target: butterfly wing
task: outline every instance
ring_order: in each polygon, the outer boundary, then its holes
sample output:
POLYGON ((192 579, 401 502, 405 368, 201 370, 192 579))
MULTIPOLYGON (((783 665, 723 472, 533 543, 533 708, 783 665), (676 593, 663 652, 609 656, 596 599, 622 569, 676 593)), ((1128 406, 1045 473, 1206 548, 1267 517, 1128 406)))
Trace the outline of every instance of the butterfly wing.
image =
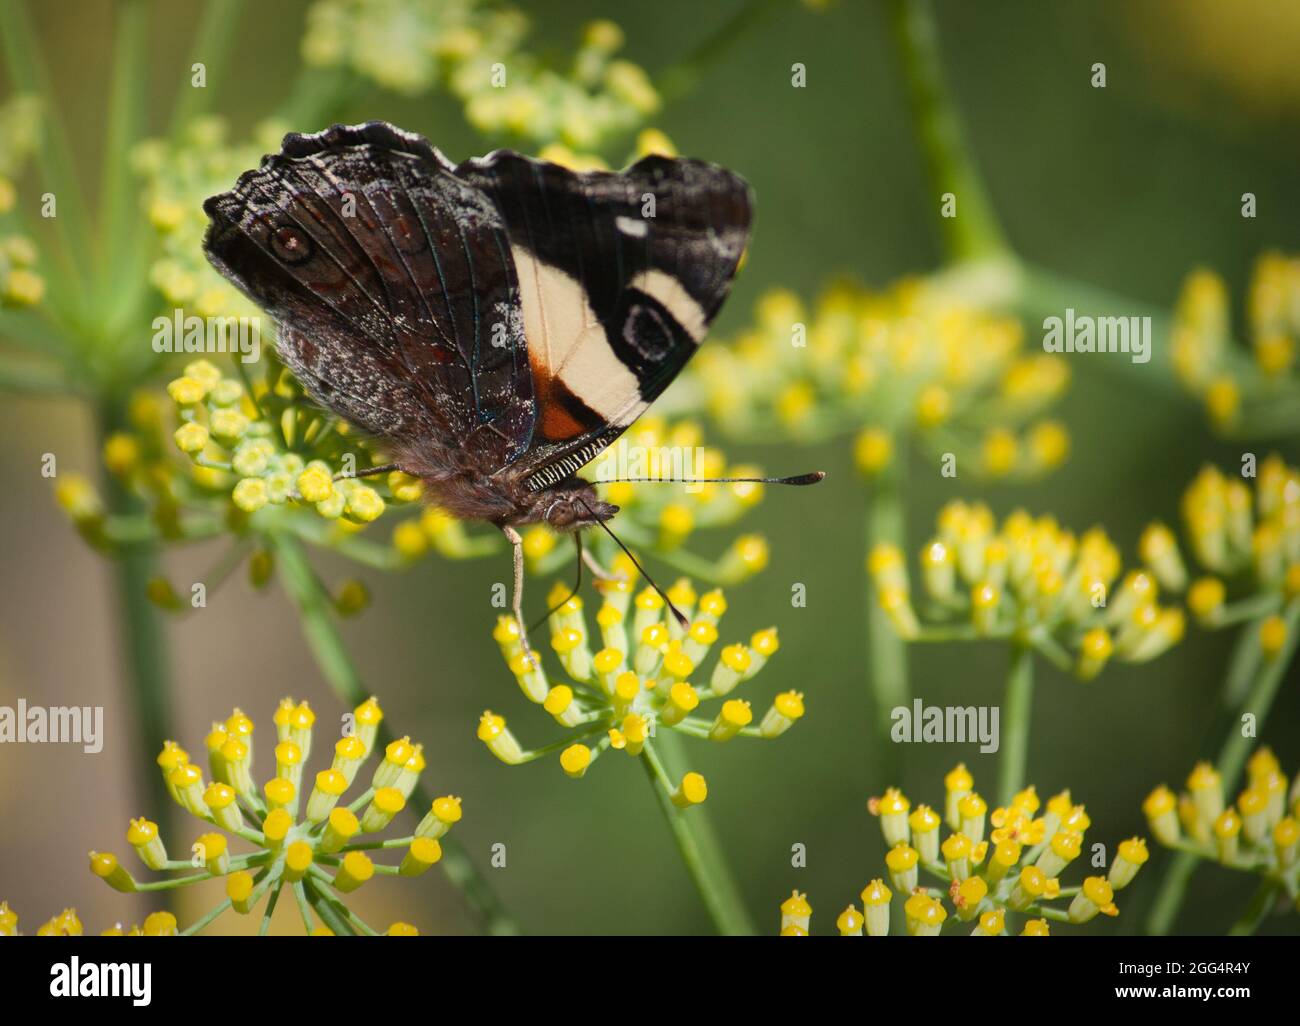
POLYGON ((477 454, 479 466, 502 467, 524 454, 532 438, 536 409, 521 317, 519 287, 503 217, 478 187, 450 172, 452 167, 423 140, 382 122, 336 127, 314 135, 287 135, 281 153, 265 157, 260 167, 241 176, 234 188, 204 203, 211 222, 203 247, 216 268, 277 320, 279 354, 315 399, 370 432, 395 440, 415 438, 477 454))
POLYGON ((617 438, 673 380, 698 347, 727 294, 749 237, 752 207, 748 185, 735 174, 706 162, 650 156, 621 172, 574 172, 504 150, 457 165, 455 174, 486 195, 503 216, 520 290, 522 318, 538 411, 532 443, 518 461, 528 487, 537 490, 569 476, 617 438))

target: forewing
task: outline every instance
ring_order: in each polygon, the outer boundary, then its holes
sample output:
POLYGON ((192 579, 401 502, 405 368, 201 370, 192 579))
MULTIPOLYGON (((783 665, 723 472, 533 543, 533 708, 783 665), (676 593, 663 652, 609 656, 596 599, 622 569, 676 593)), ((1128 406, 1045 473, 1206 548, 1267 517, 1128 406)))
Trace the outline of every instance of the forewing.
POLYGON ((519 290, 504 220, 495 205, 472 183, 456 176, 426 141, 382 122, 336 127, 314 135, 287 135, 281 153, 265 157, 260 167, 241 176, 234 188, 204 203, 211 222, 204 251, 217 268, 279 322, 279 354, 317 400, 368 431, 398 440, 424 436, 444 447, 474 449, 485 466, 502 466, 524 453, 532 436, 535 407, 520 308, 519 290))
POLYGON ((698 347, 727 294, 749 237, 752 207, 748 185, 734 173, 706 162, 649 156, 622 172, 574 172, 506 150, 457 165, 455 174, 487 195, 504 217, 520 289, 523 322, 538 409, 537 427, 530 447, 520 460, 530 488, 539 489, 570 475, 618 437, 672 381, 698 347))

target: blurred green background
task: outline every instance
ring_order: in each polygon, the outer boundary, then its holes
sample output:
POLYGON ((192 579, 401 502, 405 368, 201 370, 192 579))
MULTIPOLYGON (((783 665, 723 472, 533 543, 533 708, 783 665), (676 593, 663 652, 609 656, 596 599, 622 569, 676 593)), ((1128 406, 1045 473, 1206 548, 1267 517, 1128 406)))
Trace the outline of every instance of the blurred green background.
MULTIPOLYGON (((1171 304, 1183 275, 1199 264, 1219 269, 1239 302, 1253 259, 1266 248, 1293 249, 1299 228, 1300 7, 1263 1, 1157 0, 1094 3, 946 1, 936 5, 948 80, 1012 242, 1027 259, 1161 307, 1171 304), (1242 220, 1240 195, 1257 194, 1259 218, 1242 220), (1108 88, 1090 88, 1090 67, 1105 62, 1108 88)), ((370 688, 382 698, 390 723, 426 743, 430 788, 464 796, 460 837, 485 867, 490 844, 507 843, 508 867, 486 872, 527 931, 564 933, 696 933, 710 928, 634 762, 610 758, 580 782, 566 780, 551 761, 516 769, 491 759, 473 733, 478 713, 491 706, 540 742, 544 728, 503 669, 490 636, 489 585, 508 576, 506 558, 468 563, 428 560, 402 576, 365 574, 375 604, 344 630, 370 688)), ((692 763, 710 779, 710 809, 757 921, 775 933, 779 903, 794 887, 808 892, 822 930, 880 869, 883 844, 865 801, 898 782, 914 801, 942 801, 942 774, 960 759, 990 788, 997 761, 969 746, 909 745, 901 782, 874 776, 864 684, 861 496, 847 444, 727 450, 784 474, 822 466, 832 477, 815 492, 770 495, 745 526, 772 539, 770 569, 730 592, 732 633, 778 624, 783 642, 767 682, 806 692, 809 715, 777 745, 691 746, 692 763), (807 584, 807 609, 789 608, 790 583, 807 584), (808 868, 790 868, 793 843, 808 846, 808 868)), ((880 6, 844 1, 821 11, 781 2, 709 68, 698 89, 655 119, 682 151, 738 169, 756 188, 758 225, 748 264, 717 327, 724 336, 745 324, 761 290, 783 284, 809 297, 841 271, 878 285, 939 262, 929 196, 880 6), (791 62, 808 66, 808 88, 790 89, 791 62)), ((84 869, 88 848, 120 848, 127 818, 144 812, 131 792, 130 769, 155 754, 133 746, 118 673, 107 569, 63 520, 38 469, 42 452, 57 452, 61 468, 93 468, 88 415, 71 401, 8 400, 1 409, 0 703, 106 705, 107 745, 96 757, 55 746, 0 746, 0 889, 31 927, 74 903, 90 931, 140 918, 151 906, 98 885, 84 869)), ((1177 520, 1179 494, 1202 462, 1236 465, 1244 448, 1214 440, 1199 406, 1143 368, 1119 367, 1119 359, 1074 360, 1074 385, 1059 412, 1075 436, 1070 463, 1040 484, 987 488, 913 465, 908 530, 919 541, 949 497, 985 498, 999 515, 1020 504, 1080 530, 1102 521, 1128 556, 1149 519, 1177 520)), ((1093 818, 1090 838, 1111 844, 1145 829, 1139 802, 1156 783, 1180 784, 1195 759, 1213 754, 1209 730, 1231 635, 1189 630, 1186 642, 1149 666, 1116 665, 1086 686, 1040 663, 1028 773, 1044 796, 1068 786, 1093 818)), ((214 595, 203 613, 170 623, 178 738, 193 752, 212 721, 238 703, 265 729, 281 694, 309 698, 325 724, 343 711, 318 676, 279 589, 255 596, 238 580, 214 595)), ((112 5, 100 0, 31 4, 86 183, 97 182, 112 5)), ((587 19, 614 17, 628 33, 626 55, 654 73, 680 59, 739 6, 733 2, 567 3, 525 3, 541 46, 564 52, 587 19)), ((305 2, 256 5, 243 20, 229 76, 208 84, 238 138, 273 109, 296 72, 305 2)), ((914 651, 914 690, 929 704, 997 704, 1002 696, 1003 646, 933 646, 914 651)), ((379 922, 405 917, 430 933, 475 929, 456 892, 436 872, 416 883, 380 879, 356 903, 379 922)), ((457 160, 483 148, 450 98, 406 100, 373 90, 349 103, 347 120, 382 118, 421 132, 457 160)), ((199 5, 161 0, 153 5, 150 126, 161 132, 185 66, 199 5)), ((1253 881, 1206 867, 1197 874, 1180 929, 1221 932, 1245 906, 1253 881)), ((1265 734, 1289 773, 1300 769, 1300 678, 1286 682, 1265 734)), ((1167 856, 1159 849, 1113 921, 1092 929, 1135 930, 1167 856)), ((169 554, 175 578, 210 563, 214 549, 169 554)), ((215 899, 185 895, 181 923, 215 899)), ((323 561, 327 578, 355 572, 323 561)), ((1296 932, 1295 916, 1265 925, 1296 932)))

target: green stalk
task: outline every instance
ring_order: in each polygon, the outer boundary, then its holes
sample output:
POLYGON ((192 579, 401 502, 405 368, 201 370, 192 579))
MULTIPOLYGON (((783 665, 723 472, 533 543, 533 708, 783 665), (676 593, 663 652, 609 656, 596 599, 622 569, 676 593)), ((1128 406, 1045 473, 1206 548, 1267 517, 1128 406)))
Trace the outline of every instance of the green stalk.
POLYGON ((1248 936, 1253 935, 1272 909, 1280 886, 1276 880, 1266 879, 1260 884, 1244 914, 1229 930, 1229 936, 1248 936))
POLYGON ((100 199, 101 215, 96 243, 97 258, 94 273, 96 309, 102 311, 120 302, 124 284, 141 276, 141 218, 130 163, 131 149, 143 134, 147 89, 149 12, 143 0, 122 0, 114 9, 116 22, 112 50, 111 81, 108 99, 104 165, 100 199))
POLYGON ((183 72, 185 83, 173 111, 171 123, 171 134, 173 138, 179 135, 190 122, 203 115, 211 105, 213 83, 222 81, 230 53, 240 28, 240 20, 245 0, 208 0, 197 29, 190 59, 183 72), (203 88, 195 88, 190 84, 192 64, 200 62, 205 65, 208 85, 203 88))
POLYGON ((659 92, 666 105, 685 98, 694 92, 705 72, 729 51, 735 48, 739 41, 762 21, 780 4, 781 0, 750 0, 743 4, 723 23, 684 57, 655 77, 660 83, 659 92))
MULTIPOLYGON (((135 745, 141 756, 132 760, 137 772, 136 798, 158 824, 162 837, 170 836, 176 808, 153 758, 172 733, 171 700, 167 646, 159 611, 147 598, 147 584, 156 571, 158 551, 155 544, 144 542, 123 546, 120 555, 111 562, 117 600, 115 606, 129 708, 135 719, 135 745)), ((129 515, 141 513, 142 503, 109 475, 104 482, 109 515, 129 515)), ((125 423, 123 404, 110 401, 99 405, 96 451, 102 451, 104 440, 125 423)))
MULTIPOLYGON (((286 591, 298 610, 302 630, 317 664, 329 684, 344 703, 354 708, 370 697, 334 623, 329 597, 312 569, 300 542, 288 533, 279 532, 269 538, 276 557, 276 564, 286 591)), ((444 855, 439 864, 449 880, 459 891, 490 934, 498 935, 519 933, 518 927, 458 841, 445 835, 440 842, 444 855)), ((430 806, 433 798, 418 784, 411 796, 412 806, 430 806)), ((380 733, 381 744, 392 738, 385 726, 380 733)))
POLYGON ((289 96, 280 107, 277 116, 291 126, 294 131, 311 132, 328 127, 328 122, 337 115, 356 88, 356 80, 344 69, 304 67, 299 73, 289 96))
POLYGON ((933 194, 931 198, 948 257, 956 262, 1003 256, 1009 252, 1003 232, 967 143, 944 79, 933 11, 930 0, 888 0, 888 13, 914 123, 925 161, 933 194), (957 198, 956 217, 940 217, 940 197, 948 192, 957 198))
MULTIPOLYGON (((1257 664, 1254 679, 1244 701, 1239 708, 1230 712, 1224 729, 1226 733, 1215 764, 1225 793, 1232 792, 1248 756, 1265 724, 1280 685, 1295 654, 1300 628, 1300 599, 1293 599, 1285 610, 1286 640, 1282 649, 1272 658, 1257 664), (1255 716, 1255 736, 1248 738, 1242 735, 1240 717, 1249 712, 1255 716)), ((1166 935, 1172 927, 1180 909, 1198 858, 1190 852, 1179 852, 1173 859, 1162 881, 1148 918, 1148 932, 1153 935, 1166 935)), ((1238 664, 1240 649, 1257 642, 1262 618, 1247 624, 1238 638, 1233 664, 1238 664)))
MULTIPOLYGON (((1283 647, 1273 658, 1267 658, 1258 666, 1254 683, 1230 724, 1216 764, 1225 792, 1231 793, 1244 766, 1250 751, 1258 742, 1258 736, 1266 721, 1280 686, 1300 640, 1300 600, 1291 600, 1282 617, 1286 626, 1286 639, 1283 647), (1242 735, 1240 716, 1250 712, 1255 718, 1255 736, 1247 737, 1242 735)), ((1258 639, 1259 627, 1257 623, 1251 629, 1258 639)))
POLYGON ((1251 683, 1255 679, 1263 657, 1259 629, 1263 621, 1273 610, 1260 614, 1248 621, 1233 648, 1225 681, 1221 694, 1221 717, 1231 717, 1244 700, 1251 683))
POLYGON ((665 729, 643 747, 641 761, 686 868, 719 934, 726 936, 753 936, 757 931, 731 872, 705 808, 698 806, 685 810, 679 809, 671 802, 671 792, 680 776, 682 766, 680 739, 671 729, 665 729))
MULTIPOLYGON (((1081 312, 1151 316, 1153 339, 1167 339, 1170 328, 1169 310, 1042 268, 1020 265, 1006 238, 982 177, 967 142, 943 74, 931 0, 888 0, 888 11, 918 141, 925 159, 935 213, 939 213, 939 197, 948 192, 957 197, 957 217, 938 218, 947 257, 953 261, 977 261, 994 271, 988 281, 1010 289, 1000 299, 1019 308, 1028 317, 1061 316, 1067 305, 1081 312)), ((1168 393, 1181 393, 1166 345, 1154 345, 1149 364, 1137 364, 1130 360, 1108 361, 1098 368, 1104 373, 1141 379, 1143 389, 1153 385, 1168 393)), ((1250 359, 1242 352, 1228 357, 1248 365, 1250 359)))
MULTIPOLYGON (((871 694, 875 745, 883 784, 903 786, 900 750, 891 737, 892 710, 901 707, 910 708, 911 699, 906 644, 893 627, 877 598, 874 584, 868 575, 866 591, 867 621, 866 625, 868 685, 871 694)), ((879 544, 891 544, 906 552, 902 445, 889 466, 873 479, 866 496, 865 542, 868 554, 879 544)))
POLYGON ((1028 746, 1032 716, 1033 676, 1033 648, 1026 641, 1013 640, 1002 713, 1001 748, 998 805, 1009 808, 1011 799, 1025 784, 1028 746))

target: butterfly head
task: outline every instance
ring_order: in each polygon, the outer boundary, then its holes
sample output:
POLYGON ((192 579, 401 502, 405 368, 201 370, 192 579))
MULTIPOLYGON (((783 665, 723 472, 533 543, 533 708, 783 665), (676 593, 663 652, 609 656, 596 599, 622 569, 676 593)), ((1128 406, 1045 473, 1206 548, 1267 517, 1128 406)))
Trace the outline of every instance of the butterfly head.
POLYGON ((559 532, 571 532, 609 520, 618 513, 620 507, 600 500, 591 484, 577 477, 571 477, 537 493, 532 512, 532 517, 559 532))

